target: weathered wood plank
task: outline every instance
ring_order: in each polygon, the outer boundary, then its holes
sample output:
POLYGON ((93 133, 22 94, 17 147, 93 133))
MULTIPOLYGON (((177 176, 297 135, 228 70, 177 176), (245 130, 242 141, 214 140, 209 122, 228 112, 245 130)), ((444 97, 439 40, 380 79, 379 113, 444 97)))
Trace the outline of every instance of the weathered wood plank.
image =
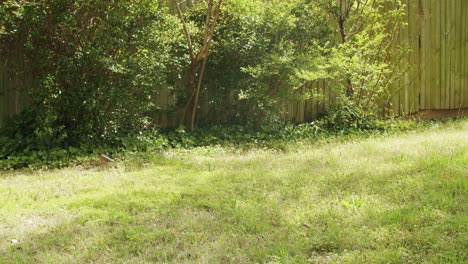
POLYGON ((11 83, 11 75, 9 71, 8 70, 8 65, 6 65, 6 67, 4 69, 4 86, 5 96, 7 100, 5 101, 4 110, 4 114, 5 120, 6 122, 9 117, 10 113, 11 97, 10 87, 11 83))
POLYGON ((464 56, 464 26, 465 28, 464 22, 463 24, 465 14, 464 11, 464 1, 461 1, 460 6, 460 15, 459 19, 461 24, 460 26, 459 33, 459 87, 460 85, 459 95, 460 99, 459 104, 461 108, 463 108, 465 103, 464 102, 465 91, 464 78, 464 63, 465 65, 464 56))
POLYGON ((426 100, 425 102, 426 94, 426 88, 425 90, 426 82, 426 61, 427 57, 425 51, 426 47, 426 43, 425 39, 427 34, 426 33, 426 27, 425 0, 419 1, 420 27, 421 32, 420 34, 419 53, 420 59, 419 57, 420 63, 420 99, 421 109, 426 109, 426 100))
MULTIPOLYGON (((400 106, 400 102, 401 102, 400 98, 401 88, 402 90, 401 78, 399 78, 396 80, 391 84, 390 91, 392 95, 390 102, 391 106, 391 115, 397 115, 395 116, 401 115, 400 106)), ((397 33, 391 44, 391 49, 397 49, 399 44, 400 44, 400 39, 401 30, 397 32, 395 33, 397 33)), ((400 58, 391 58, 393 61, 394 59, 393 63, 397 63, 399 64, 395 65, 396 69, 398 75, 400 75, 401 71, 401 62, 397 60, 400 58)), ((390 6, 386 8, 392 8, 390 6)))
POLYGON ((406 67, 408 72, 407 85, 407 99, 408 109, 407 113, 415 112, 415 106, 414 101, 416 80, 417 78, 415 69, 416 59, 414 55, 415 54, 414 50, 418 47, 413 46, 416 41, 416 33, 417 31, 415 27, 415 23, 409 23, 413 18, 415 14, 411 12, 414 7, 413 7, 408 0, 406 11, 406 17, 408 25, 407 36, 407 43, 405 43, 407 48, 410 49, 410 53, 408 53, 407 63, 406 67))
POLYGON ((414 74, 415 84, 414 82, 413 100, 415 107, 415 111, 419 111, 420 107, 420 100, 419 96, 420 94, 419 90, 420 86, 419 69, 418 61, 419 63, 419 36, 421 32, 418 21, 419 19, 419 1, 414 1, 408 0, 408 2, 411 2, 412 8, 412 12, 413 16, 410 18, 412 19, 407 22, 413 25, 413 30, 415 31, 413 47, 414 67, 414 74))
POLYGON ((456 19, 456 0, 451 0, 453 1, 448 1, 451 3, 450 14, 450 64, 449 73, 450 71, 450 106, 451 110, 456 108, 455 102, 456 78, 456 71, 455 67, 456 63, 456 54, 455 50, 456 38, 456 33, 455 26, 457 22, 456 19))
POLYGON ((446 109, 450 109, 450 92, 451 86, 450 79, 451 81, 450 70, 451 56, 450 45, 451 35, 450 30, 451 20, 450 15, 451 17, 451 1, 446 1, 445 3, 446 7, 445 11, 446 22, 445 26, 446 34, 445 32, 446 48, 446 61, 444 66, 445 78, 446 82, 444 92, 445 90, 445 107, 446 109))
POLYGON ((460 34, 459 53, 459 62, 460 66, 459 70, 460 77, 459 75, 460 81, 460 107, 463 108, 465 107, 465 95, 466 91, 465 80, 465 63, 466 65, 465 56, 465 40, 466 14, 466 8, 465 10, 466 5, 466 1, 461 1, 460 6, 460 22, 461 24, 459 29, 460 31, 459 36, 460 34))
POLYGON ((464 107, 468 107, 468 15, 466 15, 468 12, 468 3, 467 1, 463 1, 464 7, 463 12, 464 16, 463 16, 465 21, 464 26, 463 34, 464 38, 464 43, 463 47, 464 49, 464 53, 462 57, 463 58, 464 72, 464 77, 463 75, 464 81, 464 85, 463 90, 465 91, 464 102, 464 107))
POLYGON ((461 87, 460 82, 460 56, 456 54, 460 54, 460 44, 461 40, 460 36, 461 20, 461 13, 460 15, 461 7, 461 0, 455 0, 455 9, 453 15, 455 19, 453 28, 454 32, 453 54, 454 58, 453 73, 454 76, 453 105, 454 108, 460 108, 460 91, 461 87))
POLYGON ((424 51, 425 55, 425 75, 426 75, 424 87, 425 93, 425 106, 427 110, 432 108, 431 102, 432 90, 431 91, 432 83, 432 79, 431 81, 432 75, 432 56, 431 51, 433 45, 431 35, 432 37, 431 30, 431 0, 425 0, 424 10, 425 20, 425 35, 424 37, 425 47, 424 51))
POLYGON ((312 98, 308 101, 311 103, 309 103, 311 107, 310 112, 310 119, 312 120, 316 118, 319 110, 318 106, 319 108, 317 97, 319 91, 318 90, 318 82, 314 82, 310 84, 312 93, 312 98))
POLYGON ((5 121, 5 111, 4 107, 7 99, 5 95, 4 74, 4 68, 1 61, 0 62, 0 127, 2 127, 5 121))
POLYGON ((447 19, 446 12, 447 3, 443 0, 440 4, 439 17, 440 15, 440 33, 439 37, 441 46, 440 65, 440 91, 441 89, 440 98, 440 109, 447 109, 448 107, 447 103, 445 90, 447 86, 446 76, 447 54, 446 46, 447 44, 447 37, 446 39, 447 34, 446 23, 447 19))
POLYGON ((309 100, 305 100, 304 105, 304 111, 303 113, 305 122, 309 122, 312 121, 312 116, 311 118, 312 110, 312 103, 311 99, 307 99, 309 100))
POLYGON ((330 107, 330 96, 329 91, 331 86, 331 82, 325 81, 323 82, 324 100, 324 110, 325 112, 329 111, 330 107))
POLYGON ((439 14, 440 6, 440 1, 436 0, 432 0, 431 11, 431 35, 433 46, 431 52, 431 56, 432 60, 431 62, 433 71, 431 74, 432 78, 431 83, 431 95, 432 93, 431 102, 431 108, 436 109, 440 109, 440 96, 441 92, 440 85, 440 27, 440 18, 439 14))
POLYGON ((460 71, 461 76, 460 77, 460 86, 461 90, 460 99, 460 104, 462 108, 466 107, 466 101, 465 99, 468 87, 466 85, 466 63, 467 63, 465 59, 466 47, 466 36, 465 32, 466 24, 466 2, 468 1, 461 1, 461 6, 460 10, 461 14, 461 18, 460 39, 460 62, 461 66, 460 71))
MULTIPOLYGON (((400 83, 400 96, 399 100, 400 108, 400 115, 404 115, 408 113, 409 111, 409 102, 408 98, 409 82, 409 72, 407 71, 408 59, 409 58, 404 58, 401 60, 400 67, 400 72, 404 72, 403 73, 400 83)), ((408 45, 409 41, 408 36, 408 28, 407 26, 403 26, 399 33, 400 39, 398 43, 399 47, 408 45)), ((407 10, 404 11, 407 12, 407 10)))
POLYGON ((319 99, 319 104, 320 108, 319 112, 321 113, 325 112, 325 84, 324 86, 325 80, 319 80, 318 83, 318 88, 320 96, 319 99))
POLYGON ((300 105, 299 115, 300 115, 299 121, 300 123, 304 123, 307 122, 306 112, 307 106, 306 101, 301 101, 299 105, 300 105))

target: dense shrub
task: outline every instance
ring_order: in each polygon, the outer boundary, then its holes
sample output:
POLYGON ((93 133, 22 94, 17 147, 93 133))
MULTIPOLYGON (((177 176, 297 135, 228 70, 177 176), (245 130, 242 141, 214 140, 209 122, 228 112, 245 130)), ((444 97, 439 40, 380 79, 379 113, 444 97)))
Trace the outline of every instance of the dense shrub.
MULTIPOLYGON (((123 132, 133 132, 147 128, 152 124, 151 116, 158 108, 153 97, 162 89, 176 94, 177 105, 171 109, 176 112, 185 106, 187 98, 186 88, 177 84, 183 83, 189 60, 186 54, 187 44, 183 36, 179 19, 158 0, 141 0, 130 2, 122 0, 102 1, 74 1, 53 0, 42 3, 34 1, 9 1, 0 5, 0 39, 3 53, 11 51, 8 47, 25 47, 25 54, 39 87, 33 91, 33 112, 52 116, 55 123, 64 130, 69 141, 98 140, 123 132)), ((285 103, 305 101, 312 96, 321 97, 308 87, 311 82, 323 79, 338 97, 353 101, 354 106, 373 113, 390 97, 389 87, 399 74, 389 60, 397 55, 400 49, 391 49, 396 30, 402 26, 403 9, 400 1, 387 0, 352 5, 344 20, 345 39, 339 40, 337 24, 332 18, 342 13, 336 1, 280 0, 268 1, 226 0, 223 5, 210 53, 202 95, 203 106, 197 122, 201 125, 248 123, 264 124, 278 119, 285 103)), ((204 31, 205 1, 192 1, 185 16, 195 43, 199 43, 204 31)))
MULTIPOLYGON (((217 29, 207 69, 205 87, 203 98, 208 103, 210 111, 199 118, 199 124, 254 123, 258 125, 276 121, 282 113, 283 105, 288 102, 295 102, 310 98, 311 94, 306 88, 307 80, 302 79, 297 73, 304 69, 317 70, 317 64, 323 56, 321 46, 331 39, 332 25, 323 23, 326 14, 321 12, 312 5, 301 0, 287 1, 256 1, 232 0, 225 2, 217 29)), ((192 9, 190 19, 199 16, 198 9, 192 9)))
MULTIPOLYGON (((288 1, 260 1, 230 0, 225 1, 218 25, 209 59, 202 98, 204 102, 198 122, 201 125, 244 123, 264 124, 277 120, 281 115, 286 103, 296 103, 309 99, 313 96, 320 99, 323 95, 312 89, 310 84, 319 80, 325 82, 336 98, 337 106, 329 105, 330 112, 342 109, 339 105, 348 104, 340 100, 352 101, 354 108, 368 113, 367 118, 376 117, 377 110, 386 104, 390 98, 392 85, 406 69, 404 65, 395 66, 394 58, 401 58, 408 49, 395 45, 395 37, 403 26, 404 8, 400 1, 386 0, 352 5, 350 12, 343 14, 345 39, 340 39, 338 23, 333 17, 341 15, 338 1, 323 0, 319 1, 294 0, 288 1)), ((200 28, 204 10, 202 5, 196 5, 188 11, 187 18, 195 28, 200 28)))
MULTIPOLYGON (((9 45, 23 46, 23 52, 36 82, 36 88, 28 87, 32 101, 28 110, 37 115, 38 122, 30 123, 37 135, 56 137, 55 133, 60 133, 62 138, 69 144, 75 145, 83 141, 97 141, 104 140, 118 134, 138 131, 152 125, 149 113, 157 110, 153 99, 166 85, 166 76, 178 59, 170 55, 172 43, 178 40, 178 24, 157 1, 143 0, 130 2, 122 0, 102 1, 72 1, 55 0, 46 2, 28 1, 2 3, 2 13, 15 22, 2 24, 7 28, 1 36, 2 46, 9 45)), ((17 51, 2 50, 5 53, 17 51)))
MULTIPOLYGON (((391 64, 390 58, 404 53, 404 47, 392 48, 396 30, 402 26, 403 9, 400 1, 388 0, 366 2, 356 1, 352 8, 357 8, 345 20, 346 39, 337 38, 337 26, 331 18, 339 15, 338 1, 282 0, 263 1, 239 0, 224 0, 207 65, 198 122, 200 129, 194 133, 185 133, 183 128, 159 133, 153 118, 160 109, 155 99, 161 92, 174 95, 176 103, 166 107, 165 111, 173 111, 176 116, 187 103, 186 87, 177 85, 184 82, 190 62, 186 52, 187 46, 179 18, 166 5, 167 1, 153 0, 109 0, 50 1, 12 0, 0 3, 0 45, 1 63, 11 63, 6 58, 20 54, 24 55, 28 71, 35 81, 19 87, 29 95, 29 108, 0 133, 0 167, 17 167, 61 161, 102 150, 155 151, 170 147, 189 147, 213 144, 252 142, 256 143, 310 137, 323 130, 343 132, 350 130, 366 130, 378 128, 377 109, 389 99, 389 88, 399 73, 395 69, 405 69, 391 64), (318 80, 325 81, 336 97, 336 105, 327 105, 328 115, 313 125, 285 126, 281 116, 286 103, 295 103, 322 96, 308 87, 318 80)), ((195 46, 203 39, 206 2, 191 0, 185 15, 195 46)))
MULTIPOLYGON (((324 46, 325 55, 320 64, 321 71, 306 69, 300 73, 303 78, 311 81, 323 78, 336 96, 337 107, 332 105, 332 110, 337 111, 344 110, 344 114, 351 112, 347 108, 351 107, 357 111, 363 112, 365 119, 378 116, 378 111, 388 106, 392 95, 394 83, 409 69, 402 58, 406 56, 409 48, 398 42, 399 32, 406 26, 404 22, 405 15, 405 7, 402 1, 396 0, 367 1, 323 0, 314 2, 316 7, 334 18, 331 22, 336 30, 335 35, 335 40, 324 46)), ((349 125, 355 123, 354 119, 349 119, 349 125)))
POLYGON ((350 131, 360 131, 377 129, 381 128, 379 126, 378 118, 371 113, 363 110, 362 107, 357 106, 353 101, 346 98, 343 98, 330 108, 328 112, 324 114, 323 118, 317 121, 317 125, 326 130, 331 132, 335 132, 346 133, 350 131))

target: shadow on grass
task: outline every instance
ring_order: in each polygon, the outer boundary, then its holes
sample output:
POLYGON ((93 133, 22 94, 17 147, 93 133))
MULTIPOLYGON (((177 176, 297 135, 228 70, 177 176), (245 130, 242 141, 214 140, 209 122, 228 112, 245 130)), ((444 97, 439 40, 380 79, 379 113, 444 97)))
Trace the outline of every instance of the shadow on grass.
POLYGON ((463 152, 455 152, 448 156, 431 155, 403 168, 396 166, 389 171, 370 173, 332 173, 326 170, 319 171, 327 174, 321 178, 302 173, 285 177, 278 177, 274 170, 264 168, 255 170, 256 176, 244 171, 233 171, 225 174, 214 172, 196 181, 183 183, 174 191, 121 191, 108 195, 75 200, 66 205, 66 210, 77 215, 70 221, 59 224, 39 233, 32 234, 19 244, 11 245, 7 250, 7 256, 0 257, 0 262, 25 263, 50 262, 64 263, 89 262, 178 262, 239 263, 275 261, 280 262, 305 262, 310 259, 325 262, 331 259, 338 261, 385 262, 436 261, 453 262, 466 260, 466 202, 467 192, 464 168, 465 156, 463 152))

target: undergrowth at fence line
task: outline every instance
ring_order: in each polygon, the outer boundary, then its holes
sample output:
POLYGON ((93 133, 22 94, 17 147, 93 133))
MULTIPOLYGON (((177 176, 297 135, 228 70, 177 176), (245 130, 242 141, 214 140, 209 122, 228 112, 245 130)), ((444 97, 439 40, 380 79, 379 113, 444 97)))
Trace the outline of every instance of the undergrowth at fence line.
POLYGON ((60 142, 60 138, 55 142, 40 140, 40 135, 21 130, 21 124, 3 131, 0 135, 0 169, 5 170, 11 169, 26 168, 36 169, 41 168, 58 168, 80 163, 88 163, 94 161, 99 153, 105 153, 124 160, 161 153, 170 149, 190 149, 199 147, 214 146, 243 149, 262 148, 281 150, 293 149, 298 144, 327 142, 397 133, 431 127, 435 128, 449 124, 456 124, 467 117, 463 117, 441 121, 408 121, 396 119, 382 121, 368 120, 358 120, 354 123, 347 120, 344 124, 342 115, 333 115, 311 123, 297 125, 289 123, 279 123, 258 127, 251 125, 214 126, 205 128, 201 128, 192 132, 188 132, 182 128, 176 129, 153 129, 134 134, 117 136, 102 142, 86 142, 79 145, 71 146, 60 142))

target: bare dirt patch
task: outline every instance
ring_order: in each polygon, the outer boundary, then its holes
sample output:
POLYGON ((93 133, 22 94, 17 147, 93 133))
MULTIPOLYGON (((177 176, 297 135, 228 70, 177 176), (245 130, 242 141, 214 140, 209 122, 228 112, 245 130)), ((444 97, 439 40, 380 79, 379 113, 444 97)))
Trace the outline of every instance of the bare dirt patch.
POLYGON ((426 120, 443 119, 457 117, 461 116, 468 115, 468 108, 463 108, 465 109, 447 110, 444 109, 440 110, 422 110, 416 113, 410 114, 410 115, 405 118, 407 119, 413 119, 426 120))

